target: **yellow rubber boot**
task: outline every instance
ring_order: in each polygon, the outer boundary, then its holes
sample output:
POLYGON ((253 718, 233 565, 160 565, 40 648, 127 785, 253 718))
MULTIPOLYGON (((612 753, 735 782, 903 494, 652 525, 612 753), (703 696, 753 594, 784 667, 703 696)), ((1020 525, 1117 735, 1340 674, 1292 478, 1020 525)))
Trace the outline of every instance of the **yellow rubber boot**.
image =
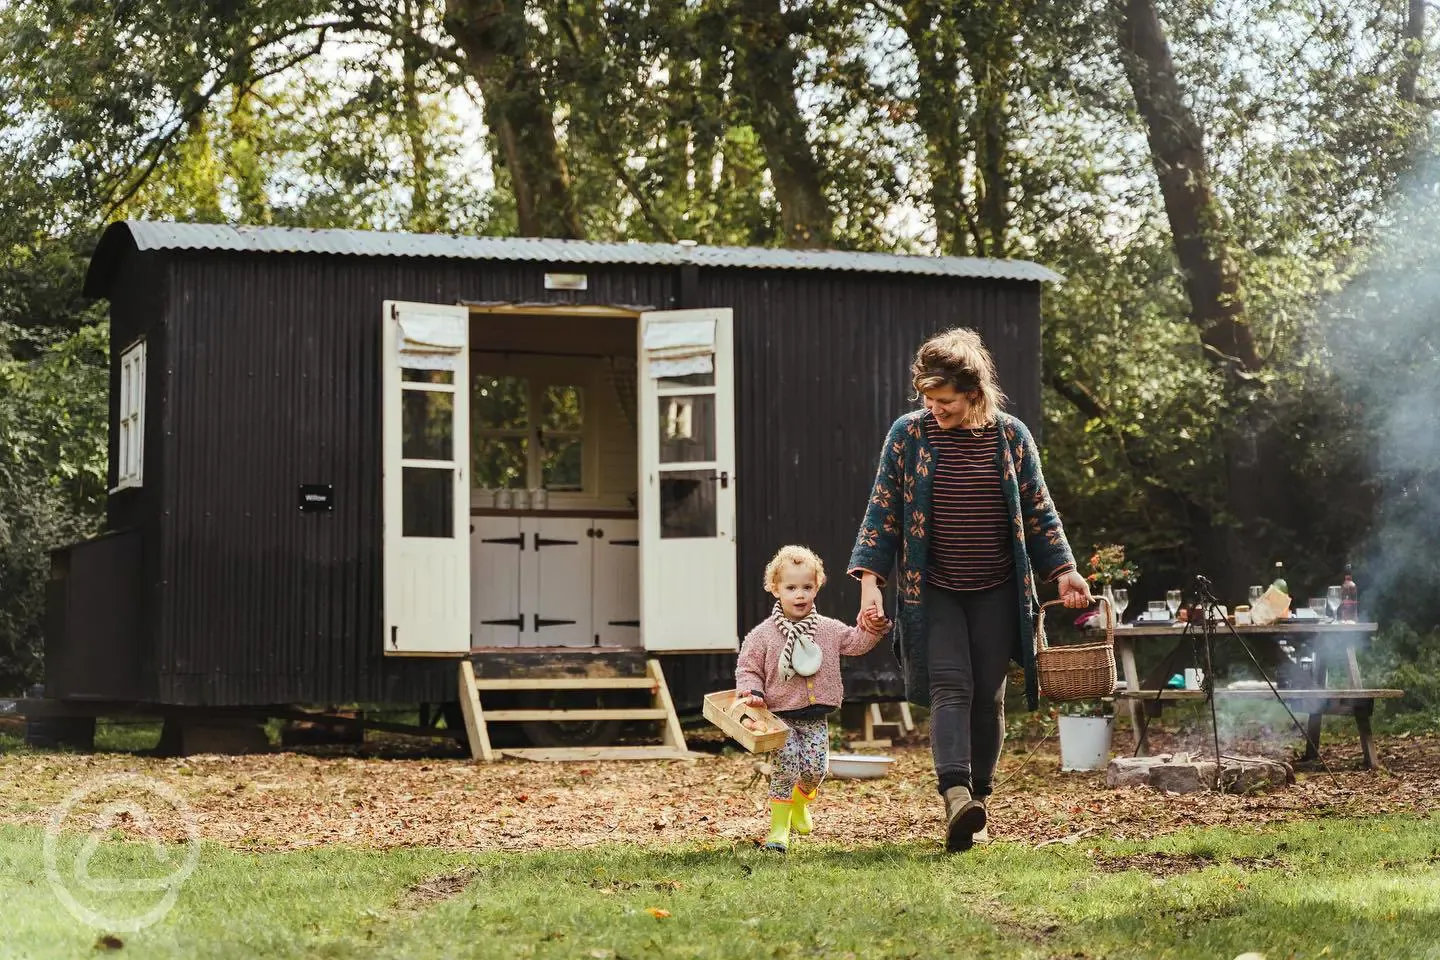
POLYGON ((801 835, 809 835, 814 827, 808 807, 818 794, 818 787, 806 794, 798 785, 794 789, 792 800, 792 811, 790 823, 795 832, 801 835))
POLYGON ((763 843, 763 849, 783 853, 787 851, 791 825, 792 807, 792 802, 771 799, 771 828, 763 843))

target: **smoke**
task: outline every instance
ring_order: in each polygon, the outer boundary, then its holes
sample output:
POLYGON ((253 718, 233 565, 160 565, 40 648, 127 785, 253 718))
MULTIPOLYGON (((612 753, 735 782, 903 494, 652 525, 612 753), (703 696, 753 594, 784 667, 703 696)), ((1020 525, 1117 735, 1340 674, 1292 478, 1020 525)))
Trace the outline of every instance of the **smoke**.
MULTIPOLYGON (((1366 458, 1377 501, 1372 531, 1356 556, 1356 579, 1361 585, 1362 614, 1371 619, 1401 617, 1422 628, 1440 621, 1440 428, 1440 160, 1428 158, 1400 191, 1365 267, 1345 288, 1321 306, 1320 321, 1329 364, 1352 435, 1349 442, 1366 458)), ((1333 428, 1344 433, 1348 424, 1340 423, 1333 428)))

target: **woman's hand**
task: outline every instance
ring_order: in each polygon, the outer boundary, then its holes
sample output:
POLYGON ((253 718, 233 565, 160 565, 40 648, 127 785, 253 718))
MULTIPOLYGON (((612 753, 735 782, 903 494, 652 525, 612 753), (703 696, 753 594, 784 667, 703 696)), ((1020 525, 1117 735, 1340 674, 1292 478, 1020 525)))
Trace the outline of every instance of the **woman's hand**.
POLYGON ((753 695, 748 691, 737 691, 737 699, 742 700, 749 706, 754 707, 765 707, 765 702, 763 696, 753 695))
POLYGON ((862 617, 866 615, 866 611, 873 611, 877 618, 884 620, 884 606, 883 595, 875 574, 862 574, 861 583, 861 592, 860 613, 862 617))
POLYGON ((1084 577, 1072 570, 1063 575, 1059 581, 1059 592, 1065 606, 1071 608, 1086 608, 1095 602, 1084 577))

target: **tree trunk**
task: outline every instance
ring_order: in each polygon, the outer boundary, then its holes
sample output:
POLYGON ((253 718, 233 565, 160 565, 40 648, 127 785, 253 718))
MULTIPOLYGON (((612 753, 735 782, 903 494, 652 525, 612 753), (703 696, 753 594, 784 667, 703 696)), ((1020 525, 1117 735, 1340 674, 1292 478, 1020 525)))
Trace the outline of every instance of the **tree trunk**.
POLYGON ((916 120, 926 140, 926 161, 938 248, 942 254, 961 256, 969 254, 973 221, 963 190, 967 156, 962 132, 965 128, 959 69, 961 54, 955 29, 936 0, 913 0, 904 7, 902 26, 908 38, 916 64, 918 81, 914 102, 916 120))
POLYGON ((569 172, 557 141, 552 108, 543 89, 541 72, 533 57, 531 27, 525 18, 525 0, 448 0, 445 24, 465 54, 471 71, 484 96, 486 116, 500 148, 500 159, 508 172, 515 198, 519 233, 523 236, 545 236, 566 239, 583 239, 584 233, 569 172))
POLYGON ((255 113, 252 101, 253 70, 249 58, 241 56, 232 89, 234 100, 229 116, 230 137, 228 159, 231 172, 235 179, 242 223, 262 225, 270 223, 272 219, 266 182, 267 174, 259 152, 260 132, 256 130, 255 113))
POLYGON ((1262 368, 1240 296, 1237 268, 1227 249, 1223 218, 1209 182, 1202 130, 1187 104, 1153 0, 1115 0, 1120 12, 1118 34, 1123 64, 1145 127, 1190 305, 1192 322, 1197 326, 1208 356, 1232 373, 1242 375, 1262 368))
POLYGON ((1009 71, 1015 56, 1014 37, 1021 25, 1011 21, 1014 9, 1001 3, 982 16, 974 14, 961 18, 961 31, 965 41, 965 53, 975 95, 975 106, 971 119, 971 134, 976 156, 975 180, 979 211, 975 230, 977 255, 998 258, 1006 256, 1010 216, 1011 187, 1010 164, 1009 71))
POLYGON ((1401 100, 1410 104, 1417 104, 1419 100, 1418 83, 1424 57, 1427 7, 1429 0, 1409 0, 1406 22, 1402 32, 1404 43, 1402 66, 1397 83, 1397 92, 1401 100))
POLYGON ((791 44, 791 32, 778 0, 738 0, 732 10, 736 60, 736 79, 750 124, 755 130, 765 153, 781 215, 787 246, 822 249, 832 239, 833 215, 822 189, 821 170, 809 141, 808 125, 796 102, 795 79, 797 56, 791 44))
POLYGON ((432 211, 431 197, 432 175, 428 145, 426 138, 427 130, 418 87, 418 72, 425 59, 409 38, 420 29, 419 17, 412 0, 406 0, 404 7, 404 23, 402 35, 396 39, 401 45, 403 114, 406 137, 411 163, 411 198, 409 218, 410 229, 424 232, 435 229, 438 225, 432 211))

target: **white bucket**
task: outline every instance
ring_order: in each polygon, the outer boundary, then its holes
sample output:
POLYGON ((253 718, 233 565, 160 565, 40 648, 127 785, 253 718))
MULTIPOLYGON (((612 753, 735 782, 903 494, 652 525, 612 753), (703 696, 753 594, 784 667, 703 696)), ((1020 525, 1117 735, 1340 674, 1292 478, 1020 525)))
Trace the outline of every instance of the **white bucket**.
POLYGON ((1060 716, 1059 721, 1062 771, 1091 771, 1103 769, 1108 764, 1111 744, 1113 718, 1098 717, 1060 716))

